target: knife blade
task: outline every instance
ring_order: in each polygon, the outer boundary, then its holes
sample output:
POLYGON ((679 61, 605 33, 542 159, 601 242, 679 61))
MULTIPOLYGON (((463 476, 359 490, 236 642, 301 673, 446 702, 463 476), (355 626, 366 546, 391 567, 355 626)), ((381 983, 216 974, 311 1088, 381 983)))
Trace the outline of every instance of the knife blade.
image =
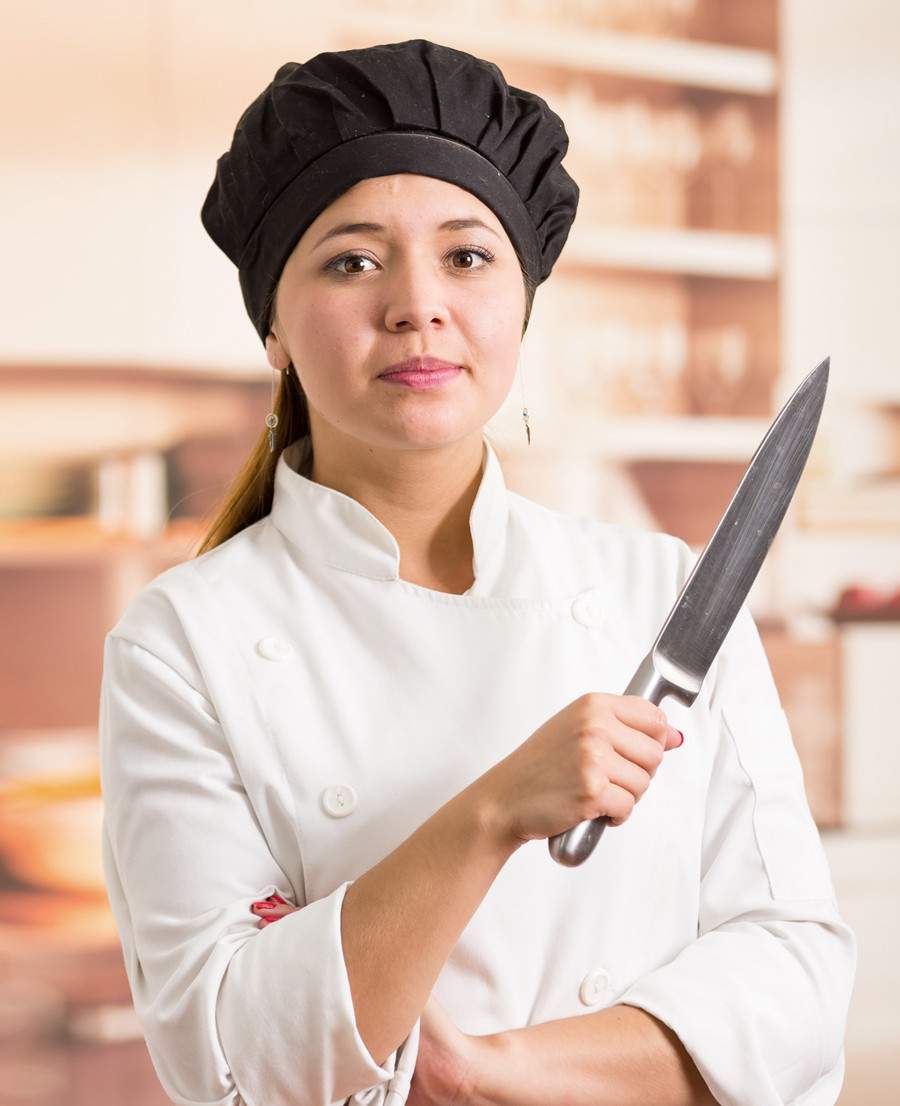
MULTIPOLYGON (((830 363, 829 356, 802 380, 780 411, 757 448, 725 512, 686 581, 652 646, 638 667, 623 694, 642 696, 657 705, 669 695, 690 708, 700 691, 701 686, 758 573, 787 510, 807 460, 816 433, 826 393, 830 363)), ((605 815, 585 821, 548 839, 549 854, 561 865, 572 867, 582 864, 591 854, 610 820, 605 815)))

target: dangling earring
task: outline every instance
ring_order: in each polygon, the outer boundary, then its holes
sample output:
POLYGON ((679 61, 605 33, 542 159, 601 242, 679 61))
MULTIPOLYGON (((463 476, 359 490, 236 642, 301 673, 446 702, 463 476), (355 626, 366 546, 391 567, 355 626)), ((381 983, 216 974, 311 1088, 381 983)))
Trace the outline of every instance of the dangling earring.
POLYGON ((268 428, 269 453, 274 453, 274 432, 278 425, 278 417, 274 410, 276 404, 275 397, 275 379, 274 372, 280 372, 288 370, 278 370, 273 367, 272 388, 272 402, 271 400, 272 411, 265 417, 265 423, 268 428))
POLYGON ((522 414, 525 426, 528 446, 531 442, 531 436, 530 427, 528 421, 528 412, 525 403, 524 378, 524 373, 521 368, 521 362, 519 365, 519 374, 523 405, 522 414))

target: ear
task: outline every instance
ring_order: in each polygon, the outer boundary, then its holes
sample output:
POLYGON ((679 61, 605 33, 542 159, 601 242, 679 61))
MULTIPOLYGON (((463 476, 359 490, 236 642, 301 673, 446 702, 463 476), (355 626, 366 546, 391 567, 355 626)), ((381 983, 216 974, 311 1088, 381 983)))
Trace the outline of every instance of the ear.
POLYGON ((270 331, 265 340, 267 360, 272 368, 283 371, 287 368, 290 363, 290 356, 284 348, 281 341, 273 331, 270 331))

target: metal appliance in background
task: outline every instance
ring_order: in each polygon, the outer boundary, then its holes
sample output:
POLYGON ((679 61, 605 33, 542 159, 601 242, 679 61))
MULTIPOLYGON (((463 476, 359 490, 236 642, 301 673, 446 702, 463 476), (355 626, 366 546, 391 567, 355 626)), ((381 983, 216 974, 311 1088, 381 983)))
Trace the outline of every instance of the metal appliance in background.
MULTIPOLYGON (((754 455, 730 503, 687 580, 656 639, 623 694, 638 695, 657 705, 669 695, 689 707, 695 701, 706 675, 752 585, 787 510, 807 460, 823 408, 831 358, 827 358, 800 383, 769 428, 754 455)), ((571 867, 581 865, 591 854, 610 820, 605 815, 585 821, 547 840, 550 854, 560 864, 571 867)))

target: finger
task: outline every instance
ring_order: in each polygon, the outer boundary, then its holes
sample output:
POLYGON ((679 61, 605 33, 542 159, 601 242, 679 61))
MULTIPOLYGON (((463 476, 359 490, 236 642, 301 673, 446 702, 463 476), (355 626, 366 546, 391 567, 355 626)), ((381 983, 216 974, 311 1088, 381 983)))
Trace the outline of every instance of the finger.
POLYGON ((635 801, 633 794, 628 790, 610 782, 610 785, 604 794, 602 803, 597 812, 597 816, 604 816, 608 818, 611 825, 621 825, 633 812, 635 801))
POLYGON ((638 729, 633 728, 623 723, 617 723, 613 733, 613 745, 619 755, 639 766, 652 777, 661 761, 665 747, 660 741, 638 729))
POLYGON ((289 911, 289 907, 278 904, 274 904, 266 902, 253 903, 251 908, 254 913, 267 917, 276 916, 280 917, 289 911))
POLYGON ((615 752, 607 765, 607 777, 611 785, 630 794, 636 803, 648 788, 652 778, 650 773, 638 764, 615 752))
MULTIPOLYGON (((684 741, 683 733, 666 721, 661 723, 658 722, 651 727, 644 723, 639 727, 631 726, 630 728, 635 732, 642 733, 661 746, 664 752, 679 747, 684 741)), ((661 712, 664 720, 665 713, 661 712)), ((660 709, 654 707, 650 704, 653 709, 660 709)))
POLYGON ((664 711, 648 700, 634 694, 617 697, 613 708, 615 716, 627 725, 636 729, 661 742, 667 737, 668 721, 664 711))

